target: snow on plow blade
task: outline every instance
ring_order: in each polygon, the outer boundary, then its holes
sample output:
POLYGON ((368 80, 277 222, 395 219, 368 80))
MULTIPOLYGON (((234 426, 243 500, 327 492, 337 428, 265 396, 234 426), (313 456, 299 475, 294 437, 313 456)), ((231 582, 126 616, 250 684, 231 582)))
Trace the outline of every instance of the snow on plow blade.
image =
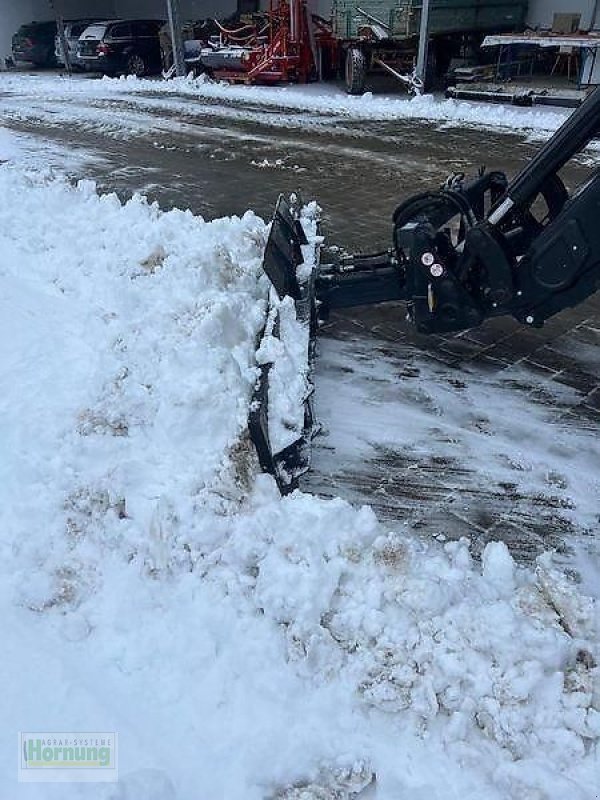
POLYGON ((320 241, 315 204, 304 207, 280 196, 275 211, 264 255, 263 268, 272 285, 266 324, 260 338, 257 353, 260 375, 255 387, 249 414, 249 431, 257 452, 261 468, 274 476, 283 495, 296 488, 299 477, 310 468, 311 440, 314 434, 312 366, 316 333, 315 276, 317 267, 320 241))

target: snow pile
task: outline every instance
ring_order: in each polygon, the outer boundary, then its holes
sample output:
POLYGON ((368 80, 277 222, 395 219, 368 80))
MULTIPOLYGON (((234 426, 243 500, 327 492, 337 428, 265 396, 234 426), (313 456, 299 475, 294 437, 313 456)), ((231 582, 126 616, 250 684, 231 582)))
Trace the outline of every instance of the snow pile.
MULTIPOLYGON (((180 94, 187 97, 226 100, 230 102, 251 102, 270 107, 300 110, 355 119, 368 120, 416 119, 518 130, 552 131, 558 128, 568 115, 569 111, 510 107, 440 98, 430 94, 418 96, 408 96, 401 91, 393 95, 378 95, 368 92, 360 96, 351 96, 338 87, 327 84, 282 87, 242 86, 206 80, 203 75, 198 78, 180 78, 160 84, 160 90, 166 94, 180 94)), ((141 80, 136 91, 148 91, 148 82, 141 80)), ((116 80, 105 78, 105 82, 116 80)))
MULTIPOLYGON (((92 80, 85 76, 69 80, 56 76, 49 77, 6 73, 0 77, 0 85, 4 91, 16 96, 22 93, 31 98, 53 104, 57 120, 78 120, 118 136, 129 135, 137 129, 145 131, 150 123, 134 111, 137 106, 145 110, 162 108, 181 113, 205 115, 214 113, 214 101, 224 101, 219 111, 224 114, 227 108, 251 117, 254 110, 264 107, 274 110, 295 110, 338 120, 420 120, 503 130, 508 132, 529 131, 545 134, 555 131, 569 115, 570 110, 509 107, 495 104, 460 101, 428 95, 409 97, 401 92, 390 95, 375 95, 371 93, 356 97, 347 95, 344 90, 331 84, 273 87, 232 85, 199 78, 178 78, 166 81, 133 78, 92 80), (125 135, 117 117, 112 120, 105 109, 96 107, 97 101, 127 98, 128 105, 118 110, 130 131, 125 135), (83 98, 90 102, 84 112, 74 106, 74 102, 83 98), (202 107, 198 107, 199 100, 206 100, 202 107)), ((302 127, 308 120, 296 114, 282 116, 270 113, 271 123, 302 127)), ((10 113, 19 117, 40 114, 39 103, 10 113)), ((10 109, 12 97, 7 96, 4 101, 5 108, 10 109)))
MULTIPOLYGON (((257 370, 253 348, 265 314, 268 284, 259 267, 267 228, 253 214, 207 223, 186 212, 163 213, 137 196, 123 206, 114 196, 98 197, 92 184, 42 180, 11 165, 0 168, 1 406, 2 469, 0 583, 3 653, 0 672, 4 693, 2 732, 7 741, 18 730, 118 730, 121 780, 117 786, 95 787, 93 797, 116 800, 195 800, 198 796, 234 800, 350 798, 375 779, 378 800, 404 797, 553 800, 594 798, 599 721, 597 619, 594 605, 544 557, 535 572, 515 566, 503 544, 488 544, 481 565, 471 562, 466 542, 428 546, 381 527, 371 510, 298 493, 281 500, 270 477, 260 476, 246 433, 247 410, 257 370)), ((13 749, 0 753, 2 795, 15 794, 13 749)), ((64 798, 65 788, 41 784, 19 789, 25 798, 64 798)), ((84 787, 72 786, 68 798, 91 797, 84 787)))
MULTIPOLYGON (((262 611, 285 629, 289 657, 304 675, 345 682, 364 706, 399 715, 403 725, 473 766, 485 752, 491 761, 480 768, 493 770, 495 746, 503 752, 496 776, 507 797, 521 797, 539 781, 531 772, 534 762, 546 776, 543 797, 553 797, 552 781, 570 793, 577 791, 560 773, 576 778, 581 764, 600 734, 595 609, 591 600, 578 596, 573 586, 553 568, 550 557, 541 558, 535 573, 516 567, 503 543, 490 543, 484 551, 481 569, 472 563, 466 540, 450 543, 437 551, 395 533, 382 533, 369 511, 352 512, 340 501, 318 506, 309 496, 289 499, 295 513, 282 524, 281 510, 266 506, 259 525, 253 520, 242 527, 233 543, 236 560, 245 551, 245 559, 234 566, 256 574, 256 599, 262 611), (323 527, 324 513, 329 519, 326 536, 323 527)), ((593 757, 589 758, 590 780, 593 772, 593 757)))
POLYGON ((3 171, 2 196, 20 196, 19 205, 5 205, 0 212, 3 290, 2 303, 13 312, 3 314, 3 360, 9 391, 4 397, 3 423, 10 438, 15 434, 14 413, 29 418, 24 440, 14 440, 21 455, 5 477, 13 489, 13 501, 27 507, 32 476, 36 476, 36 507, 21 508, 14 522, 23 528, 53 517, 57 464, 68 536, 52 536, 54 552, 50 560, 40 555, 43 576, 39 600, 30 603, 47 605, 50 575, 60 576, 55 591, 61 594, 70 574, 80 572, 75 553, 87 523, 120 517, 120 543, 133 553, 147 546, 147 534, 159 504, 167 517, 176 510, 181 523, 194 525, 193 499, 208 493, 223 494, 234 453, 243 448, 249 398, 256 376, 253 341, 264 319, 266 278, 258 280, 265 237, 265 224, 249 212, 242 220, 223 220, 208 224, 188 213, 176 211, 164 215, 137 196, 123 207, 116 196, 98 197, 93 184, 82 181, 75 190, 59 181, 44 185, 13 171, 3 171), (189 500, 184 509, 178 501, 183 487, 189 500), (52 454, 52 463, 43 463, 44 447, 52 454), (25 351, 15 353, 15 339, 25 351))

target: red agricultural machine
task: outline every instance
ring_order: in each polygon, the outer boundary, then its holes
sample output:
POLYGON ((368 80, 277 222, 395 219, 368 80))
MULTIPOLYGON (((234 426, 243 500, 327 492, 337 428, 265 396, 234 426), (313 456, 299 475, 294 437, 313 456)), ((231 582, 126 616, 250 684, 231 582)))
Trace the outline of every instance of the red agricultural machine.
POLYGON ((361 94, 366 90, 369 75, 392 75, 407 91, 417 94, 445 77, 453 57, 476 52, 485 34, 519 30, 524 26, 527 5, 526 0, 430 0, 426 26, 426 40, 421 41, 421 17, 423 6, 420 0, 333 0, 329 20, 315 14, 316 0, 270 0, 268 11, 254 17, 254 23, 233 29, 217 24, 220 34, 212 38, 194 59, 194 63, 218 79, 251 83, 305 82, 336 76, 344 76, 348 93, 361 94))
POLYGON ((205 70, 214 78, 237 82, 271 84, 286 82, 306 83, 320 78, 323 72, 323 57, 327 58, 328 63, 335 63, 334 54, 337 44, 326 21, 310 12, 310 0, 270 0, 269 11, 255 23, 230 30, 219 24, 220 36, 200 51, 200 60, 205 70))

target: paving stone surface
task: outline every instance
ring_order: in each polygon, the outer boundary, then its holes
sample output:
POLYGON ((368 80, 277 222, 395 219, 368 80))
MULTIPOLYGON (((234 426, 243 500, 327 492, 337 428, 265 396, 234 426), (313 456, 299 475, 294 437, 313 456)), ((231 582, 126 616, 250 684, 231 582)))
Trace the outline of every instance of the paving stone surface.
POLYGON ((316 369, 317 411, 327 431, 315 440, 314 467, 304 486, 325 496, 340 494, 357 503, 371 503, 380 517, 392 525, 400 523, 425 536, 471 537, 475 555, 492 539, 504 539, 518 558, 528 561, 549 546, 565 553, 574 539, 594 542, 600 527, 600 503, 597 492, 600 469, 600 303, 594 298, 579 309, 563 314, 545 328, 533 331, 507 320, 494 320, 479 329, 450 337, 421 338, 403 323, 402 307, 391 304, 363 312, 347 312, 331 320, 321 340, 322 355, 316 369), (380 360, 380 368, 361 373, 358 381, 346 381, 348 372, 362 359, 380 360), (379 399, 396 395, 395 414, 379 399), (583 504, 577 498, 580 479, 587 487, 583 504), (353 430, 362 440, 356 452, 352 440, 353 430), (415 430, 412 404, 420 406, 415 430), (511 412, 516 417, 515 432, 511 435, 511 412), (448 386, 455 398, 445 403, 448 386), (464 407, 455 399, 464 394, 464 407))

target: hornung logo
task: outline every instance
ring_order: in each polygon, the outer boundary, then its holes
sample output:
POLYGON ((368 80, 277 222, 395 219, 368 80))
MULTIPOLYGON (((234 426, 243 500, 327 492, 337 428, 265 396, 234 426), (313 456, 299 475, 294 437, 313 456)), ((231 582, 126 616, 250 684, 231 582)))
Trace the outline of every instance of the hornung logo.
POLYGON ((117 733, 19 733, 19 780, 27 782, 33 781, 38 782, 104 782, 117 780, 117 733))

